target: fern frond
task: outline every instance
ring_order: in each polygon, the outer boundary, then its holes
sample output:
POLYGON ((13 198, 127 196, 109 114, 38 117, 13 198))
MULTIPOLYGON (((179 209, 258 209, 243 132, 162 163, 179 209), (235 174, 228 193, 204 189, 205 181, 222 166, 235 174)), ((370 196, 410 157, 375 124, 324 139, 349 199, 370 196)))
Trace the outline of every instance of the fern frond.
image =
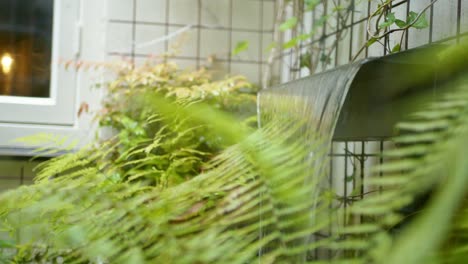
MULTIPOLYGON (((347 241, 352 237, 357 237, 356 243, 346 244, 340 249, 362 257, 363 263, 423 263, 431 259, 438 259, 438 253, 449 259, 459 258, 465 253, 461 244, 451 245, 461 250, 444 250, 444 243, 452 240, 449 229, 460 230, 458 223, 451 223, 461 210, 466 210, 466 205, 459 208, 468 193, 468 170, 465 147, 468 143, 468 86, 465 78, 450 84, 453 89, 443 96, 428 104, 426 108, 410 116, 411 120, 399 124, 398 127, 404 134, 394 139, 399 147, 384 152, 384 156, 390 160, 376 168, 374 178, 369 179, 369 184, 381 189, 381 193, 369 196, 354 204, 351 209, 352 217, 360 217, 363 222, 343 228, 337 232, 347 241), (401 209, 411 205, 421 194, 433 193, 427 205, 400 231, 395 227, 407 221, 400 213, 401 209)), ((338 260, 350 258, 343 256, 338 260)))

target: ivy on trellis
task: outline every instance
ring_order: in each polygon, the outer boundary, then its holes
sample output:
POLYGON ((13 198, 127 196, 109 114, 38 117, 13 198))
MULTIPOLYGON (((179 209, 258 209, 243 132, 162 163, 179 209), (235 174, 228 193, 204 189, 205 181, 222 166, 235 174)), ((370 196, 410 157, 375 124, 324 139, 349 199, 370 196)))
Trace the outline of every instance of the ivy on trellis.
MULTIPOLYGON (((292 54, 295 60, 289 67, 292 72, 297 72, 302 69, 307 68, 312 75, 320 64, 327 65, 331 63, 331 56, 339 43, 347 33, 350 17, 353 12, 360 12, 355 8, 359 1, 351 0, 338 1, 314 0, 279 0, 280 9, 276 18, 275 31, 283 35, 290 30, 294 36, 286 41, 275 39, 267 48, 272 58, 277 58, 283 54, 292 54), (322 28, 339 29, 335 25, 331 25, 331 20, 336 21, 340 29, 336 35, 336 40, 330 44, 325 44, 325 36, 320 36, 319 41, 314 41, 322 28), (314 19, 311 28, 306 27, 304 18, 307 13, 319 10, 329 10, 324 14, 314 19), (293 13, 286 18, 286 13, 293 13)), ((367 21, 368 39, 353 56, 351 60, 356 60, 365 49, 373 45, 380 44, 386 49, 387 53, 399 52, 403 45, 404 37, 410 28, 419 29, 427 28, 429 24, 426 14, 427 9, 431 7, 438 0, 434 0, 421 10, 412 10, 404 17, 398 17, 396 13, 392 12, 394 0, 384 0, 373 11, 372 9, 367 21), (391 47, 388 36, 402 31, 400 41, 391 47)), ((248 41, 240 41, 235 47, 233 54, 238 54, 248 49, 248 41)), ((275 59, 269 59, 268 64, 272 63, 275 59)))

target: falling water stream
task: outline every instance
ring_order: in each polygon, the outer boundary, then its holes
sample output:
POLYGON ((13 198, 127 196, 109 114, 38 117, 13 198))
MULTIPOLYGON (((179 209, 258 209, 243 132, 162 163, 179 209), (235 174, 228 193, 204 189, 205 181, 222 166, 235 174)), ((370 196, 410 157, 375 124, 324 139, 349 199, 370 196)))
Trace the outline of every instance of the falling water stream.
POLYGON ((281 117, 285 115, 305 121, 305 128, 326 139, 331 140, 341 110, 350 86, 355 76, 362 65, 362 61, 352 64, 346 65, 318 74, 274 87, 270 89, 263 90, 258 97, 258 109, 260 124, 281 117))
MULTIPOLYGON (((355 76, 361 67, 363 62, 356 62, 356 63, 345 65, 331 70, 274 87, 270 89, 264 90, 259 94, 258 101, 259 127, 267 123, 272 120, 281 122, 281 120, 298 120, 298 122, 302 122, 301 139, 305 137, 305 143, 306 148, 310 149, 309 157, 305 157, 305 162, 310 163, 310 168, 307 172, 307 181, 310 186, 320 188, 324 181, 324 177, 328 171, 328 151, 316 151, 318 146, 314 143, 319 138, 324 146, 328 149, 331 143, 338 118, 348 92, 355 76)), ((320 190, 316 189, 312 189, 310 195, 316 208, 320 190)), ((311 225, 315 224, 315 217, 313 212, 311 212, 311 225)), ((312 235, 307 242, 315 239, 312 235)))

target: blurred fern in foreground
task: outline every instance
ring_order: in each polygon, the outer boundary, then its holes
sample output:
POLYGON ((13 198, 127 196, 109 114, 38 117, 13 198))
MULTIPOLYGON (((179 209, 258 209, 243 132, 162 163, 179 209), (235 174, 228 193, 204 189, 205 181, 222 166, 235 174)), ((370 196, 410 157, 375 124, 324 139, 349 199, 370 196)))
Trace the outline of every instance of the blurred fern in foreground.
MULTIPOLYGON (((68 263, 256 263, 269 263, 464 263, 468 257, 468 164, 466 160, 466 147, 468 143, 468 83, 466 77, 449 85, 451 89, 442 97, 437 98, 398 126, 402 134, 394 140, 398 147, 385 153, 390 161, 375 169, 377 176, 381 171, 385 176, 372 178, 370 184, 380 188, 382 192, 374 192, 352 206, 347 217, 355 220, 353 225, 346 226, 334 215, 343 215, 342 208, 335 208, 335 196, 320 186, 326 175, 328 143, 309 131, 302 131, 301 119, 274 120, 254 132, 238 123, 235 118, 213 108, 211 103, 189 102, 146 90, 144 97, 134 96, 138 104, 151 112, 157 109, 159 118, 166 120, 160 124, 171 124, 171 120, 188 120, 174 123, 175 127, 205 126, 210 128, 209 132, 220 136, 224 146, 229 146, 203 167, 203 173, 179 184, 163 184, 165 177, 147 163, 157 163, 160 154, 146 144, 122 145, 119 135, 94 147, 53 159, 40 167, 36 184, 8 192, 0 196, 0 227, 11 232, 11 241, 0 241, 4 259, 19 263, 47 260, 68 263), (426 205, 407 222, 399 211, 427 192, 433 192, 426 205), (147 182, 140 173, 156 174, 159 182, 147 182), (330 250, 329 260, 322 255, 323 250, 330 250), (22 241, 15 239, 17 231, 22 233, 22 241)), ((164 125, 154 130, 155 135, 165 130, 164 125)), ((158 148, 158 136, 150 144, 158 148)), ((467 58, 466 54, 457 52, 455 56, 467 58)), ((163 155, 170 154, 183 146, 172 149, 163 155)), ((139 136, 131 133, 132 140, 139 136)))
MULTIPOLYGON (((234 126, 220 128, 217 132, 225 136, 240 141, 211 161, 207 172, 177 186, 164 189, 126 182, 116 182, 113 178, 100 170, 99 166, 88 169, 86 162, 94 163, 94 156, 79 156, 86 152, 81 152, 57 159, 54 166, 61 162, 66 166, 79 160, 83 169, 71 171, 53 179, 44 177, 51 174, 51 163, 43 170, 38 183, 9 192, 0 197, 0 210, 4 227, 13 231, 20 229, 28 233, 30 240, 17 245, 20 250, 14 259, 19 262, 62 259, 66 263, 85 263, 89 261, 111 263, 245 263, 260 258, 266 263, 277 261, 295 262, 305 258, 305 253, 318 245, 302 243, 327 220, 316 217, 327 207, 325 201, 315 206, 309 192, 318 192, 317 185, 308 180, 310 165, 303 162, 309 151, 297 137, 298 124, 283 123, 268 126, 250 135, 241 128, 234 126)), ((219 118, 217 122, 225 123, 224 115, 196 105, 189 112, 196 116, 219 118)), ((159 106, 169 111, 180 108, 158 99, 159 106)), ((322 145, 322 153, 326 153, 326 146, 317 141, 317 151, 322 145)))
POLYGON ((111 128, 114 132, 115 137, 109 140, 108 151, 104 159, 108 166, 113 170, 112 174, 115 180, 143 182, 148 185, 163 187, 178 184, 199 174, 203 168, 203 164, 217 154, 222 149, 228 146, 222 136, 213 132, 211 124, 207 123, 199 124, 183 115, 173 115, 169 118, 161 113, 157 105, 152 105, 144 101, 149 97, 160 96, 182 106, 204 103, 225 113, 230 113, 237 118, 233 121, 239 126, 247 126, 249 119, 255 118, 256 102, 255 88, 242 76, 234 76, 219 80, 213 80, 209 72, 203 69, 195 71, 188 71, 180 70, 174 63, 167 63, 154 65, 149 63, 137 68, 124 66, 117 69, 115 78, 111 81, 100 85, 106 90, 108 95, 103 102, 103 109, 96 113, 96 117, 101 127, 111 128))

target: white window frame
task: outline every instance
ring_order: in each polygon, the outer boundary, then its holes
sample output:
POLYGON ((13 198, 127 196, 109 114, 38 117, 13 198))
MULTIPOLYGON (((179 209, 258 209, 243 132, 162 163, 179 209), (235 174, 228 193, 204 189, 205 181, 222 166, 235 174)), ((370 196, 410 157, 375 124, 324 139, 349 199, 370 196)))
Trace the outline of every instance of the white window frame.
POLYGON ((57 63, 59 58, 87 61, 102 62, 106 60, 107 14, 107 0, 54 0, 54 13, 52 49, 51 88, 51 98, 41 98, 6 96, 2 96, 0 100, 0 155, 23 156, 34 156, 33 151, 42 145, 33 146, 20 143, 14 139, 36 135, 42 133, 67 137, 71 140, 78 140, 80 144, 76 147, 84 146, 94 139, 96 128, 92 113, 76 116, 81 102, 88 102, 91 109, 99 109, 100 102, 103 95, 102 90, 89 88, 94 84, 101 81, 104 76, 95 70, 85 71, 79 71, 72 68, 66 70, 64 66, 57 63))
POLYGON ((17 96, 8 96, 0 95, 0 123, 21 124, 32 124, 69 126, 74 124, 76 116, 75 109, 77 87, 76 86, 76 75, 73 69, 66 70, 64 66, 59 63, 61 59, 76 59, 79 49, 79 27, 77 27, 80 14, 80 0, 54 0, 53 9, 52 53, 51 63, 50 94, 50 98, 40 98, 17 96))

